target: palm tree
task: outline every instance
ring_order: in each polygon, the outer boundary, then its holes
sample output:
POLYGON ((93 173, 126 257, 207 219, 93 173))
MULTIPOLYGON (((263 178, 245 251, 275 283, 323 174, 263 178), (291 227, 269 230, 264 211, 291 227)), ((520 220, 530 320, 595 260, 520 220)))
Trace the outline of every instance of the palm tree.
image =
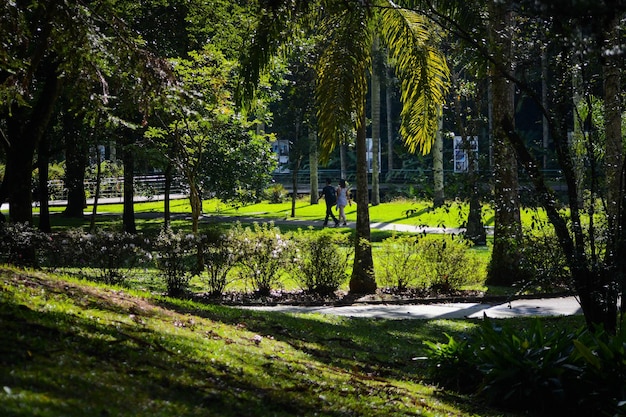
POLYGON ((321 159, 326 160, 337 145, 344 127, 353 125, 356 130, 356 151, 357 155, 356 192, 357 215, 354 265, 349 290, 354 293, 370 293, 376 289, 370 240, 368 197, 369 192, 366 160, 365 105, 367 90, 367 77, 372 61, 372 43, 377 30, 395 65, 396 74, 401 81, 402 121, 400 131, 410 152, 420 150, 425 153, 430 150, 438 126, 437 122, 447 90, 449 72, 446 61, 437 48, 438 32, 431 22, 414 12, 398 8, 391 1, 377 0, 369 2, 347 2, 340 0, 321 0, 316 10, 322 10, 321 15, 306 8, 307 2, 291 1, 271 1, 264 12, 250 52, 243 60, 244 92, 250 97, 255 83, 271 55, 278 51, 278 39, 287 37, 285 32, 300 18, 319 19, 318 27, 325 36, 321 46, 323 51, 317 64, 316 98, 321 159))

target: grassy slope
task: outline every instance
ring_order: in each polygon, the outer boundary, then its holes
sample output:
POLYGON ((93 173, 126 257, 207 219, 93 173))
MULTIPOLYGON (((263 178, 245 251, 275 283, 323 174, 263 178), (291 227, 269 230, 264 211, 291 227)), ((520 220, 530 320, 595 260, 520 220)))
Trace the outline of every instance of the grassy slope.
POLYGON ((442 339, 443 332, 456 334, 472 327, 472 323, 461 321, 398 321, 351 319, 312 315, 293 316, 202 305, 118 289, 111 289, 43 274, 0 267, 0 388, 0 416, 261 416, 461 416, 498 414, 468 408, 468 399, 443 395, 432 387, 422 384, 423 370, 414 357, 422 355, 422 340, 442 339))

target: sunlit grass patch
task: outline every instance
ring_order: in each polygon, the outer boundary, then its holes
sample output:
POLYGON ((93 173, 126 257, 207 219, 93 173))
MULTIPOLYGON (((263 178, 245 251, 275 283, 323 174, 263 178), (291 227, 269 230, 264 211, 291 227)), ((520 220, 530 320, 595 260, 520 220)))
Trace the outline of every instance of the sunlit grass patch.
MULTIPOLYGON (((455 416, 478 415, 476 405, 467 397, 442 397, 436 388, 421 383, 425 377, 422 365, 414 358, 423 354, 423 340, 441 340, 444 332, 458 335, 471 330, 476 325, 469 321, 418 321, 353 319, 329 316, 267 313, 203 304, 119 288, 108 288, 78 280, 0 268, 0 387, 0 415, 74 416, 97 415, 135 416, 294 416, 333 415, 404 416, 412 415, 455 416)), ((481 410, 479 415, 488 416, 504 414, 481 410)))

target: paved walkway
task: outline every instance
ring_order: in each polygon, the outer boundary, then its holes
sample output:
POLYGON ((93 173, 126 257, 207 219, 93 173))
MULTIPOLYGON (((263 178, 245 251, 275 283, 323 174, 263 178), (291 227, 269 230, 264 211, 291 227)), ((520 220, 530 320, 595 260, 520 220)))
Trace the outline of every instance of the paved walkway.
POLYGON ((479 319, 485 316, 493 318, 566 316, 583 314, 581 308, 576 298, 574 296, 542 299, 522 299, 501 303, 460 303, 456 302, 446 303, 418 304, 372 304, 360 303, 348 306, 317 306, 313 307, 293 306, 241 307, 261 311, 267 311, 287 313, 310 314, 314 313, 338 315, 340 316, 391 319, 479 319))

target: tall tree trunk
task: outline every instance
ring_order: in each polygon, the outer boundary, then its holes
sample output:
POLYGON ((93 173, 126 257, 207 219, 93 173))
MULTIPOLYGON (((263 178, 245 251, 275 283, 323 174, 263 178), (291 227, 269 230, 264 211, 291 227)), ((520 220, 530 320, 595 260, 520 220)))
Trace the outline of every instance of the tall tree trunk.
POLYGON ((298 192, 298 174, 300 169, 301 163, 301 157, 294 161, 292 172, 292 182, 291 205, 291 218, 295 217, 296 213, 296 207, 298 192))
MULTIPOLYGON (((541 97, 542 105, 545 109, 549 108, 548 103, 548 61, 547 46, 543 46, 541 54, 541 83, 542 87, 541 92, 541 97)), ((543 159, 543 170, 547 169, 549 137, 549 126, 547 117, 544 115, 542 118, 542 137, 543 159)))
POLYGON ((392 118, 392 102, 391 83, 392 75, 391 68, 387 66, 386 74, 387 78, 385 93, 386 103, 386 112, 387 134, 387 177, 390 178, 393 167, 394 139, 394 134, 392 118))
POLYGON ((65 158, 66 162, 65 177, 65 185, 67 189, 67 205, 64 211, 64 216, 72 218, 83 218, 86 201, 84 182, 89 150, 87 142, 81 133, 79 126, 79 120, 70 112, 66 112, 63 116, 63 125, 65 133, 65 158))
POLYGON ((134 210, 134 174, 135 160, 132 145, 134 141, 134 132, 127 132, 127 140, 123 148, 124 187, 123 194, 123 230, 127 233, 133 234, 136 233, 136 228, 134 210))
POLYGON ((173 171, 172 163, 168 161, 167 165, 164 171, 164 182, 165 180, 164 189, 164 228, 169 228, 171 222, 170 199, 171 190, 173 178, 172 170, 173 171))
POLYGON ((345 138, 341 140, 340 147, 340 177, 343 179, 347 179, 347 147, 346 143, 345 138))
MULTIPOLYGON (((621 225, 620 217, 626 214, 622 211, 621 202, 624 192, 624 185, 622 181, 623 163, 622 115, 621 92, 621 69, 623 61, 621 54, 608 54, 604 67, 604 89, 606 146, 605 151, 606 197, 608 230, 613 231, 610 235, 609 247, 605 254, 606 259, 605 263, 611 268, 610 273, 615 275, 615 283, 607 282, 607 292, 606 296, 607 316, 617 317, 618 286, 624 288, 626 273, 626 267, 619 258, 621 244, 620 240, 625 240, 624 231, 620 229, 621 225)), ((620 49, 620 41, 619 18, 615 18, 607 32, 606 36, 609 49, 620 49)), ((609 273, 608 267, 606 273, 609 273)))
POLYGON ((96 218, 98 209, 102 178, 102 160, 100 151, 96 142, 94 146, 95 151, 96 165, 96 181, 94 193, 93 203, 91 216, 90 221, 90 233, 95 233, 96 229, 96 218))
POLYGON ((199 229, 199 219, 201 212, 201 208, 202 202, 199 191, 195 183, 192 179, 188 177, 189 185, 190 196, 189 196, 192 213, 192 233, 197 236, 199 229))
POLYGON ((309 131, 309 153, 310 187, 310 204, 318 204, 319 196, 318 168, 318 160, 317 139, 317 135, 315 131, 311 128, 309 131))
POLYGON ((357 213, 355 247, 355 255, 352 275, 350 281, 350 292, 358 294, 374 293, 377 287, 374 272, 370 231, 367 158, 366 136, 365 123, 365 115, 364 111, 360 118, 360 122, 357 128, 356 145, 356 174, 357 188, 355 201, 357 205, 357 213))
POLYGON ((6 196, 9 202, 9 217, 12 222, 20 222, 32 224, 32 177, 34 153, 49 123, 56 102, 62 90, 63 80, 56 72, 58 65, 52 65, 48 72, 40 97, 30 109, 14 107, 11 117, 7 121, 7 130, 9 144, 6 156, 7 160, 4 179, 6 196))
POLYGON ((442 207, 445 201, 444 188, 443 154, 443 134, 442 130, 443 126, 443 119, 440 115, 439 124, 439 128, 436 134, 433 149, 433 168, 434 194, 433 203, 434 207, 442 207))
POLYGON ((379 41, 377 36, 373 36, 372 51, 373 60, 371 76, 371 106, 372 128, 372 191, 371 202, 374 207, 380 204, 380 194, 379 175, 380 169, 379 165, 380 143, 380 121, 381 117, 380 112, 381 103, 380 96, 381 92, 379 70, 383 66, 376 63, 382 58, 379 54, 379 41))
POLYGON ((39 214, 39 230, 47 233, 51 232, 51 228, 49 208, 49 192, 48 187, 49 167, 50 143, 48 135, 43 135, 38 148, 38 158, 37 162, 38 172, 38 190, 40 207, 39 214))
MULTIPOLYGON (((585 177, 585 143, 584 121, 578 111, 583 100, 583 88, 582 59, 580 56, 581 51, 575 51, 572 56, 571 69, 571 85, 572 83, 571 95, 574 112, 573 123, 573 131, 571 137, 568 138, 572 156, 574 170, 576 191, 578 198, 577 204, 580 209, 584 206, 583 202, 585 177)), ((576 34, 579 38, 583 37, 579 30, 576 34)))
POLYGON ((493 100, 493 143, 494 207, 495 211, 494 244, 488 274, 487 283, 494 285, 511 285, 521 278, 519 267, 519 245, 521 241, 521 227, 517 164, 514 152, 508 140, 504 125, 508 119, 512 122, 514 113, 514 84, 508 81, 502 71, 512 71, 511 13, 505 3, 489 2, 490 20, 490 47, 495 53, 504 68, 498 69, 492 66, 491 77, 493 100))
MULTIPOLYGON (((621 56, 608 54, 604 67, 604 103, 606 143, 605 156, 606 190, 607 217, 609 230, 614 230, 618 225, 618 218, 620 199, 622 163, 623 154, 622 133, 621 76, 621 56)), ((619 19, 613 22, 607 34, 609 48, 620 48, 618 25, 619 19)))

